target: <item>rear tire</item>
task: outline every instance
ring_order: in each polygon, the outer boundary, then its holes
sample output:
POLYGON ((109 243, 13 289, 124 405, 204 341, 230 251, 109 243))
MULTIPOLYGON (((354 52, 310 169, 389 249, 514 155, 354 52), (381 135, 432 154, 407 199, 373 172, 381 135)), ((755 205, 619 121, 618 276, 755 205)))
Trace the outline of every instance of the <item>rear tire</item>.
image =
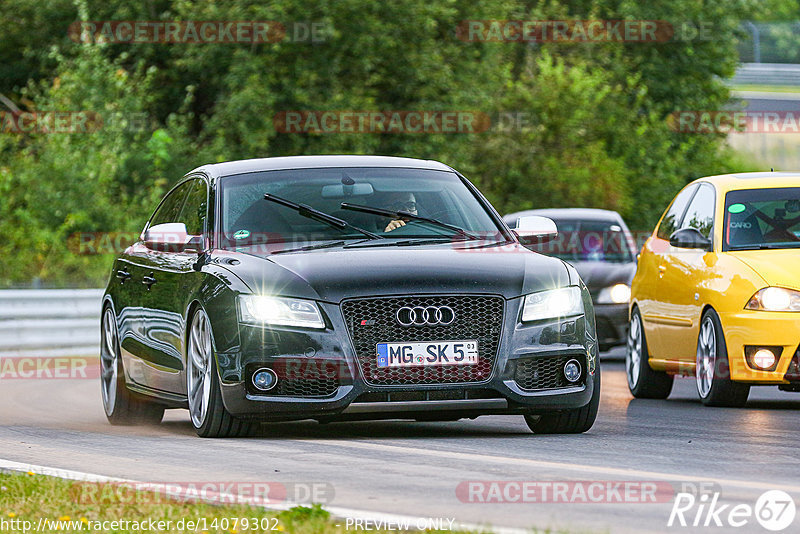
POLYGON ((741 407, 745 405, 749 396, 750 386, 745 384, 734 382, 730 379, 730 369, 727 349, 721 322, 718 315, 713 309, 709 309, 703 314, 698 338, 696 368, 696 383, 699 396, 704 405, 722 407, 741 407))
POLYGON ((665 372, 653 370, 649 364, 649 353, 640 313, 638 308, 634 308, 631 314, 626 351, 625 363, 628 386, 631 393, 635 398, 666 399, 669 395, 673 386, 674 377, 665 372))
POLYGON ((101 323, 102 334, 101 351, 101 392, 105 414, 110 424, 115 425, 160 424, 164 414, 164 407, 146 399, 128 390, 125 381, 125 375, 120 354, 118 331, 115 317, 111 307, 107 306, 104 310, 101 323))
POLYGON ((540 415, 526 415, 525 420, 530 430, 537 434, 567 434, 584 433, 592 427, 596 419, 599 407, 601 383, 599 366, 596 366, 593 381, 593 392, 590 401, 584 406, 576 409, 547 413, 540 415))
POLYGON ((217 370, 213 339, 209 320, 203 309, 198 309, 192 317, 186 355, 187 393, 191 421, 198 436, 210 438, 242 437, 251 435, 256 427, 254 423, 237 418, 229 413, 223 403, 219 378, 217 370))

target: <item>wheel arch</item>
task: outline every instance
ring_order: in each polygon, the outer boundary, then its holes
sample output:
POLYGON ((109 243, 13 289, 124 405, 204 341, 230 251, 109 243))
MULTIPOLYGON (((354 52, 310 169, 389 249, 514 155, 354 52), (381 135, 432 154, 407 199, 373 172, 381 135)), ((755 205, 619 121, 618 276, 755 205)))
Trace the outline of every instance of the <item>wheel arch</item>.
POLYGON ((706 303, 701 310, 700 315, 700 320, 702 320, 702 318, 706 313, 706 312, 710 310, 714 311, 717 315, 719 318, 719 313, 713 305, 709 303, 706 303))
MULTIPOLYGON (((184 372, 186 367, 186 360, 188 356, 189 339, 191 331, 191 324, 195 314, 196 314, 199 309, 206 311, 199 299, 193 298, 189 303, 186 308, 184 323, 184 331, 182 336, 183 344, 183 355, 184 372)), ((212 336, 212 346, 213 344, 213 334, 212 336)))
POLYGON ((116 321, 117 315, 116 306, 110 294, 104 294, 101 304, 101 315, 107 307, 111 308, 113 313, 116 321))

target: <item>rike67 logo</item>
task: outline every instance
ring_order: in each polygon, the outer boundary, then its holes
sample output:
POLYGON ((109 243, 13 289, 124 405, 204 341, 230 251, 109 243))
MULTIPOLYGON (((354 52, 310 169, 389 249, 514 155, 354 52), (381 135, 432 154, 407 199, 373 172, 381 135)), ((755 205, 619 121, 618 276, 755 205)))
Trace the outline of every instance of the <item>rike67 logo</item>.
POLYGON ((780 490, 770 490, 759 496, 754 505, 746 504, 719 504, 720 492, 696 494, 688 493, 677 493, 667 525, 669 527, 714 527, 741 528, 755 521, 767 530, 776 532, 785 530, 793 524, 796 514, 796 504, 789 494, 780 490))

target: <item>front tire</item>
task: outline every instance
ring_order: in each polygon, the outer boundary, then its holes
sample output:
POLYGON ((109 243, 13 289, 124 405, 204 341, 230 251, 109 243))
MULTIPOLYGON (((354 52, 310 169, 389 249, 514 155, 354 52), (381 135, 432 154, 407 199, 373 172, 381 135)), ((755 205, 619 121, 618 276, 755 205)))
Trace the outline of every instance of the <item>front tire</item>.
POLYGON ((164 416, 164 407, 152 402, 148 401, 128 390, 125 383, 124 372, 120 352, 117 324, 111 307, 107 306, 103 312, 101 328, 102 332, 101 353, 101 390, 104 409, 107 419, 111 425, 159 424, 164 416))
POLYGON ((696 383, 699 396, 704 405, 724 407, 741 407, 746 404, 750 389, 749 385, 733 382, 730 378, 730 368, 726 344, 720 319, 717 313, 713 309, 709 309, 703 314, 698 338, 696 368, 696 383))
POLYGON ((625 361, 626 375, 629 389, 634 398, 666 399, 669 395, 673 386, 674 377, 667 373, 653 370, 649 364, 649 353, 640 313, 638 308, 634 308, 631 314, 631 321, 629 327, 625 361))
POLYGON ((213 340, 210 323, 207 315, 202 309, 198 309, 191 320, 190 333, 187 346, 186 368, 188 404, 191 421, 198 436, 212 438, 235 437, 250 435, 254 427, 253 423, 244 421, 235 417, 229 413, 223 404, 213 345, 213 340))
POLYGON ((584 433, 592 427, 596 419, 598 411, 600 398, 600 387, 601 383, 599 366, 596 366, 593 381, 593 392, 589 403, 582 407, 575 409, 537 415, 526 415, 525 420, 530 430, 537 434, 567 434, 584 433))

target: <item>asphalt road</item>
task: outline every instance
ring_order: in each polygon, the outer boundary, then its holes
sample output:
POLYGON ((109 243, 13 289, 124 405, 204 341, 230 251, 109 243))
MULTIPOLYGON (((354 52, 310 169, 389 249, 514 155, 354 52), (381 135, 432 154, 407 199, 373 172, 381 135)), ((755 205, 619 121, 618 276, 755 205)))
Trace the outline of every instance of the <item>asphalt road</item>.
MULTIPOLYGON (((718 504, 753 504, 766 489, 782 489, 800 502, 800 463, 798 459, 800 396, 768 388, 754 389, 745 409, 711 409, 699 404, 692 379, 679 379, 669 401, 633 400, 628 392, 621 362, 604 360, 602 402, 598 422, 588 434, 568 436, 539 436, 530 434, 521 417, 488 417, 449 423, 384 422, 323 424, 304 422, 265 425, 257 438, 208 441, 195 437, 185 410, 170 411, 160 427, 110 427, 102 412, 98 383, 94 380, 5 380, 0 383, 0 459, 144 481, 201 481, 311 483, 331 483, 335 493, 329 506, 426 517, 455 517, 458 521, 509 527, 564 528, 571 532, 730 532, 728 527, 702 527, 705 516, 701 514, 700 527, 666 527, 674 503, 672 493, 657 504, 623 503, 464 503, 455 490, 464 481, 648 481, 668 484, 670 488, 701 487, 722 493, 718 504)), ((767 532, 753 517, 738 532, 767 532)), ((695 506, 683 515, 690 525, 699 509, 695 506)), ((799 517, 786 532, 798 531, 799 517)))

